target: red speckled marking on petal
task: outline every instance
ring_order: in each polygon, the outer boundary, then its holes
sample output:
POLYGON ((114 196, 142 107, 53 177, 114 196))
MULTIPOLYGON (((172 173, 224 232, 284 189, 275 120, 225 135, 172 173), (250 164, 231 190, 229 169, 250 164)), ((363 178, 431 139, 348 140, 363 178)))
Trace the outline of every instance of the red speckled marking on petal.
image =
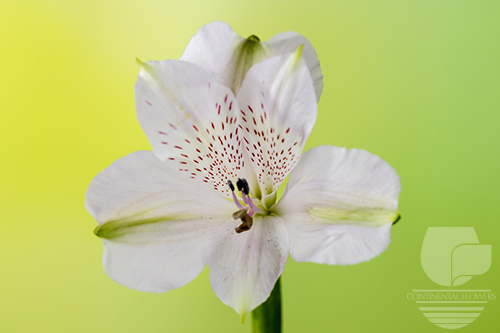
POLYGON ((252 114, 252 122, 247 121, 245 112, 241 110, 240 118, 245 125, 246 132, 243 132, 243 138, 246 150, 248 151, 255 170, 257 170, 257 178, 264 189, 275 190, 287 176, 296 164, 301 152, 301 146, 297 146, 297 139, 302 140, 302 136, 299 129, 295 132, 291 127, 286 126, 286 124, 275 123, 273 119, 269 119, 264 106, 264 102, 255 101, 255 105, 248 105, 247 108, 252 114), (288 158, 284 157, 285 151, 289 153, 288 158), (254 106, 260 104, 260 108, 254 106))
MULTIPOLYGON (((182 166, 181 171, 188 172, 191 178, 202 180, 209 186, 225 195, 229 196, 227 189, 227 179, 241 177, 240 170, 244 167, 242 150, 238 148, 243 145, 238 134, 237 118, 229 117, 228 113, 235 102, 225 93, 218 102, 214 103, 216 108, 210 107, 211 113, 204 115, 200 122, 192 123, 195 118, 182 122, 178 126, 168 123, 171 131, 163 129, 158 131, 159 135, 169 135, 169 146, 175 148, 169 152, 174 156, 167 158, 182 166)), ((167 141, 159 141, 166 146, 167 141)))

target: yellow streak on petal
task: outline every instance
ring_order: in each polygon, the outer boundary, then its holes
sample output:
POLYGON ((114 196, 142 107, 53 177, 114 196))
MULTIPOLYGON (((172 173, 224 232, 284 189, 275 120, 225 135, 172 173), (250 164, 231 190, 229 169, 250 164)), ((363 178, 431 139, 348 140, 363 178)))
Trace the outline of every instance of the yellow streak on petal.
POLYGON ((346 224, 347 221, 348 224, 364 226, 380 226, 398 221, 400 215, 398 211, 382 208, 370 208, 348 209, 341 209, 318 207, 314 207, 308 212, 313 216, 325 219, 327 224, 346 224))
POLYGON ((303 44, 301 44, 294 53, 293 57, 294 61, 292 65, 292 69, 295 69, 298 65, 300 61, 302 58, 302 54, 303 44))
POLYGON ((296 56, 299 57, 300 57, 302 52, 303 46, 303 44, 299 45, 299 46, 295 52, 296 56))
POLYGON ((244 312, 243 310, 240 314, 240 320, 242 326, 244 323, 245 318, 247 313, 245 309, 244 312))
POLYGON ((172 215, 168 216, 162 216, 146 218, 136 218, 135 220, 133 215, 128 218, 108 221, 94 229, 94 234, 100 238, 111 240, 119 240, 122 242, 127 242, 136 243, 137 241, 128 239, 125 237, 144 232, 144 227, 160 223, 167 223, 171 221, 192 220, 198 218, 197 216, 183 215, 172 215))

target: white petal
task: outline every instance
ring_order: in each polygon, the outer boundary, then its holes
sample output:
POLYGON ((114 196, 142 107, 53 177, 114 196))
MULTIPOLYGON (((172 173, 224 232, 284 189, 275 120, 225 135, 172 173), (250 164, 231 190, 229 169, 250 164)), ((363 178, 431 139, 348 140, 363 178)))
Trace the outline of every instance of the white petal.
POLYGON ((190 177, 206 183, 214 189, 228 195, 227 179, 236 179, 243 164, 241 138, 236 125, 238 108, 237 103, 230 89, 223 86, 212 76, 194 64, 175 60, 168 60, 160 62, 149 62, 141 65, 141 71, 135 86, 137 115, 138 119, 156 154, 161 159, 173 160, 178 169, 190 177))
POLYGON ((276 216, 259 216, 254 219, 253 227, 248 231, 236 235, 234 228, 241 223, 235 220, 224 223, 215 234, 208 257, 208 263, 210 270, 210 278, 213 289, 219 298, 238 312, 243 317, 268 298, 277 280, 281 274, 287 259, 289 246, 288 234, 282 219, 276 216))
POLYGON ((305 142, 315 123, 317 111, 317 104, 312 80, 299 48, 296 52, 286 55, 273 57, 253 66, 246 76, 237 98, 240 109, 240 125, 245 147, 248 152, 255 172, 258 177, 261 189, 264 195, 270 195, 275 192, 299 159, 305 142))
POLYGON ((86 208, 100 224, 95 233, 102 238, 105 246, 103 260, 105 272, 117 282, 128 287, 144 291, 161 292, 180 287, 194 279, 203 269, 206 264, 205 253, 213 232, 226 220, 231 217, 234 205, 222 196, 206 187, 203 183, 186 177, 168 165, 172 162, 161 162, 152 152, 140 151, 129 155, 117 161, 94 178, 86 194, 86 208))
POLYGON ((364 150, 339 148, 330 146, 322 146, 310 150, 304 154, 301 160, 290 176, 285 193, 277 205, 273 207, 273 211, 284 219, 290 234, 290 251, 293 258, 298 261, 307 261, 331 264, 353 264, 371 259, 381 253, 390 243, 390 225, 400 217, 397 208, 400 184, 398 175, 387 163, 378 157, 364 150))
POLYGON ((250 48, 245 48, 243 44, 253 37, 246 39, 237 35, 228 24, 221 22, 213 22, 204 26, 192 37, 180 59, 196 64, 216 76, 220 83, 231 88, 236 95, 246 73, 251 66, 270 57, 289 53, 294 51, 303 44, 303 56, 312 76, 318 102, 323 88, 321 68, 315 51, 310 42, 304 37, 294 32, 288 32, 277 34, 267 42, 260 42, 256 45, 249 43, 250 48))
POLYGON ((268 50, 268 56, 274 56, 289 53, 294 51, 301 45, 303 45, 302 54, 309 70, 314 84, 315 92, 317 97, 317 101, 319 101, 323 88, 323 77, 318 58, 314 49, 310 42, 303 36, 295 32, 290 31, 282 33, 276 35, 268 41, 262 43, 265 49, 268 50))
POLYGON ((367 261, 377 256, 385 250, 390 242, 390 224, 377 227, 364 227, 353 225, 342 225, 310 224, 302 223, 297 219, 289 219, 289 217, 284 217, 287 222, 287 226, 289 231, 291 244, 290 249, 292 258, 296 261, 301 262, 309 262, 334 265, 349 265, 367 261))
POLYGON ((200 28, 197 34, 192 37, 180 59, 181 60, 190 62, 195 64, 217 77, 218 81, 227 87, 232 87, 239 53, 241 52, 241 47, 245 41, 245 38, 238 36, 229 25, 223 22, 212 22, 200 28))

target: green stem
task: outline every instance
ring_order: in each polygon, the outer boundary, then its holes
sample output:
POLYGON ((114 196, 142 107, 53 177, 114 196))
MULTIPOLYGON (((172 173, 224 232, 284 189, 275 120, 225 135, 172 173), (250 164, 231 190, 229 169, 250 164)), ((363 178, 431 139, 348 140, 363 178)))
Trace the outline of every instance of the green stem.
POLYGON ((282 333, 281 326, 282 315, 281 310, 281 300, 280 279, 278 279, 273 289, 269 298, 263 303, 258 307, 252 311, 252 333, 282 333))

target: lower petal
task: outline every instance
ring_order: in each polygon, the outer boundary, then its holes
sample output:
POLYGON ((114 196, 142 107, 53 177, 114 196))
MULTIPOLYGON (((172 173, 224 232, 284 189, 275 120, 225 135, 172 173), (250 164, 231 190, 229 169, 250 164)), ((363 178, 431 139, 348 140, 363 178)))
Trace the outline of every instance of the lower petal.
POLYGON ((239 221, 229 221, 220 226, 213 238, 208 255, 208 264, 210 268, 210 280, 215 293, 226 304, 230 306, 240 314, 242 318, 268 298, 277 280, 282 272, 288 256, 289 244, 288 233, 282 219, 276 216, 256 216, 254 220, 253 227, 248 231, 238 234, 233 229, 238 226, 239 221))
POLYGON ((216 229, 229 218, 234 210, 234 205, 222 196, 205 186, 203 182, 191 180, 171 166, 169 161, 160 161, 152 152, 143 151, 136 152, 118 160, 98 175, 92 182, 86 194, 86 203, 87 209, 99 224, 95 234, 103 239, 104 247, 103 263, 105 272, 115 281, 130 288, 152 292, 163 292, 183 286, 196 277, 206 265, 205 252, 216 229))
POLYGON ((127 287, 142 291, 159 293, 182 287, 198 276, 206 265, 205 252, 209 244, 210 236, 215 230, 217 226, 211 225, 201 229, 200 225, 204 222, 200 220, 192 220, 190 221, 178 221, 159 224, 146 230, 141 230, 141 238, 144 239, 145 234, 152 234, 149 240, 130 242, 121 239, 115 240, 103 239, 104 249, 103 260, 104 270, 108 276, 118 283, 127 287))

